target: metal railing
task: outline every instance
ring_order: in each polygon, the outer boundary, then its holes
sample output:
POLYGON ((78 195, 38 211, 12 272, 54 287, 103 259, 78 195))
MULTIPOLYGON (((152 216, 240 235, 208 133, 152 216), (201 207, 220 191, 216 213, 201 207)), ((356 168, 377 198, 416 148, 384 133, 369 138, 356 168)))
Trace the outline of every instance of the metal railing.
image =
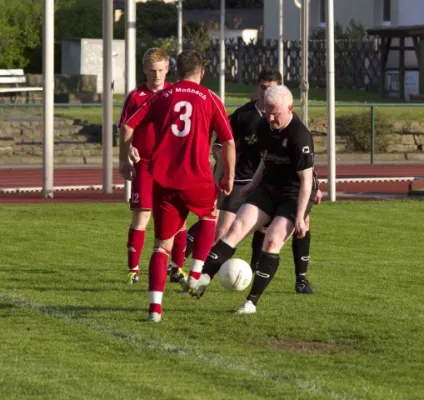
MULTIPOLYGON (((375 160, 375 147, 376 125, 376 108, 423 108, 423 121, 424 119, 424 103, 353 103, 344 102, 340 103, 336 103, 335 108, 369 108, 370 118, 370 164, 374 164, 375 160)), ((58 103, 54 105, 56 109, 88 108, 102 108, 102 103, 84 103, 78 104, 62 103, 58 103)), ((42 105, 37 103, 20 104, 0 103, 0 109, 11 108, 42 108, 42 105)), ((308 103, 309 108, 325 108, 328 106, 323 102, 321 103, 308 103)), ((238 103, 236 104, 226 104, 226 108, 237 108, 246 103, 238 103)), ((113 103, 113 108, 122 108, 122 103, 113 103)), ((300 107, 301 103, 295 103, 294 107, 300 107)))
MULTIPOLYGON (((405 107, 403 108, 419 107, 423 108, 423 121, 424 119, 424 104, 416 103, 336 103, 336 108, 339 107, 343 108, 347 107, 354 108, 369 108, 370 112, 370 164, 374 164, 375 158, 375 138, 376 134, 375 113, 376 108, 388 108, 405 107)), ((314 104, 309 104, 310 107, 314 107, 319 106, 314 104)))
MULTIPOLYGON (((370 164, 374 164, 375 160, 375 143, 376 129, 375 112, 376 108, 395 108, 399 107, 404 108, 416 108, 420 107, 423 108, 423 122, 424 120, 424 103, 348 103, 342 102, 344 103, 336 103, 334 108, 369 108, 370 116, 370 164)), ((328 104, 324 103, 309 103, 308 106, 310 108, 326 108, 328 104)), ((226 104, 226 107, 232 107, 236 108, 241 106, 244 104, 226 104)), ((299 103, 294 103, 294 107, 299 107, 302 105, 299 103)))

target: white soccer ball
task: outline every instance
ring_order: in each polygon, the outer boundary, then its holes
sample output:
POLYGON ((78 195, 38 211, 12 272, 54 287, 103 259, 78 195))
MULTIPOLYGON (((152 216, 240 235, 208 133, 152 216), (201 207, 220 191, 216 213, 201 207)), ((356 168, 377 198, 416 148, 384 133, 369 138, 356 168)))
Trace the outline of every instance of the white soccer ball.
POLYGON ((248 287, 252 280, 252 271, 250 266, 246 261, 237 258, 233 258, 226 261, 221 267, 218 274, 220 282, 225 289, 237 291, 243 291, 248 287))

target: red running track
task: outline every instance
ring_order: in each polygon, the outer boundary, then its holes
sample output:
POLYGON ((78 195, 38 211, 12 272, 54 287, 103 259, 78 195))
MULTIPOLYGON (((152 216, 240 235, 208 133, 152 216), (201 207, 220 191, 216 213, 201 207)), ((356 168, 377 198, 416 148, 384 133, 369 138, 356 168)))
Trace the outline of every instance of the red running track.
MULTIPOLYGON (((56 191, 52 200, 43 200, 40 193, 0 194, 0 203, 50 202, 65 202, 69 201, 76 202, 110 202, 123 201, 123 190, 115 190, 113 194, 107 195, 98 190, 82 191, 56 191)), ((407 198, 408 182, 399 182, 345 183, 336 186, 338 198, 361 199, 374 199, 407 198)), ((349 165, 337 166, 337 178, 384 177, 424 177, 424 165, 417 164, 403 165, 349 165)), ((67 168, 65 169, 55 169, 54 174, 54 186, 102 185, 102 168, 67 168)), ((11 188, 42 187, 42 169, 5 169, 0 171, 0 188, 11 188)), ((113 184, 123 184, 123 180, 119 175, 118 170, 113 170, 113 184)), ((317 171, 320 178, 327 178, 326 166, 318 166, 317 171)), ((325 193, 328 188, 323 184, 320 189, 325 193)))

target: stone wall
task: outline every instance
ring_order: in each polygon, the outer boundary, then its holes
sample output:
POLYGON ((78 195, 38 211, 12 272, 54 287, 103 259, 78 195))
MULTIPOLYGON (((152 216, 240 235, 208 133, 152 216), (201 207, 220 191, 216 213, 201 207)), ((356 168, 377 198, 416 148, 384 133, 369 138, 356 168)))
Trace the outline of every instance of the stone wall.
MULTIPOLYGON (((400 153, 411 152, 424 153, 424 120, 422 121, 403 121, 387 122, 388 127, 387 132, 383 134, 379 133, 378 138, 376 137, 380 147, 384 148, 384 151, 388 153, 400 153)), ((314 137, 315 153, 325 153, 327 148, 327 120, 323 118, 312 120, 309 127, 314 137)), ((336 139, 336 152, 350 152, 352 151, 350 138, 345 135, 342 129, 336 127, 337 136, 336 139)))
MULTIPOLYGON (((79 121, 57 118, 56 117, 54 127, 54 157, 59 164, 74 163, 89 164, 98 162, 98 158, 102 156, 101 130, 101 126, 95 125, 84 124, 79 121)), ((43 151, 42 145, 43 135, 43 124, 41 118, 35 119, 24 121, 0 121, 0 164, 16 164, 41 163, 43 151)), ((114 128, 114 155, 117 156, 118 152, 116 132, 116 128, 114 128)))
MULTIPOLYGON (((10 115, 3 113, 0 123, 0 165, 33 164, 42 164, 42 148, 43 128, 42 118, 36 115, 22 114, 10 111, 10 115)), ((54 133, 54 150, 55 164, 100 164, 102 160, 101 125, 89 125, 83 121, 59 118, 55 118, 54 133)), ((385 139, 388 144, 388 149, 385 153, 378 156, 380 160, 409 160, 424 161, 424 123, 416 123, 396 122, 393 126, 394 131, 385 135, 385 139)), ((326 153, 327 143, 326 126, 320 121, 311 125, 317 157, 326 153)), ((359 153, 352 153, 349 148, 349 140, 338 132, 336 140, 336 153, 341 154, 352 154, 353 160, 358 159, 362 156, 369 160, 369 152, 359 153)), ((114 145, 113 150, 114 162, 117 162, 118 150, 117 130, 114 125, 114 145)))
MULTIPOLYGON (((55 74, 55 103, 84 103, 100 102, 101 98, 97 91, 97 75, 83 75, 55 74)), ((27 104, 32 103, 40 104, 43 100, 43 92, 37 91, 28 92, 8 93, 0 95, 0 102, 9 103, 27 104)), ((39 74, 26 74, 26 82, 21 86, 43 87, 43 75, 39 74)))
MULTIPOLYGON (((82 75, 60 74, 55 74, 55 92, 59 93, 92 92, 97 93, 97 75, 82 75)), ((43 86, 43 74, 26 74, 27 84, 30 86, 43 86)))

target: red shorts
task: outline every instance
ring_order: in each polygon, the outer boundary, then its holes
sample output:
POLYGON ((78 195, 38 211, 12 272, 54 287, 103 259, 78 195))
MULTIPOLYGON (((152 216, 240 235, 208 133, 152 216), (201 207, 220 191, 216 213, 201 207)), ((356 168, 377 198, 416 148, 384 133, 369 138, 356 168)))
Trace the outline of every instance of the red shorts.
POLYGON ((155 238, 161 240, 166 240, 172 238, 178 231, 182 229, 190 211, 197 215, 200 218, 209 217, 214 219, 213 212, 216 206, 218 194, 218 190, 214 182, 210 182, 200 187, 182 190, 164 188, 155 183, 153 189, 153 193, 154 205, 153 210, 155 233, 155 238))
POLYGON ((136 175, 131 185, 131 191, 130 206, 131 210, 152 210, 153 206, 153 179, 151 175, 148 170, 148 163, 141 161, 133 165, 135 166, 136 175))

